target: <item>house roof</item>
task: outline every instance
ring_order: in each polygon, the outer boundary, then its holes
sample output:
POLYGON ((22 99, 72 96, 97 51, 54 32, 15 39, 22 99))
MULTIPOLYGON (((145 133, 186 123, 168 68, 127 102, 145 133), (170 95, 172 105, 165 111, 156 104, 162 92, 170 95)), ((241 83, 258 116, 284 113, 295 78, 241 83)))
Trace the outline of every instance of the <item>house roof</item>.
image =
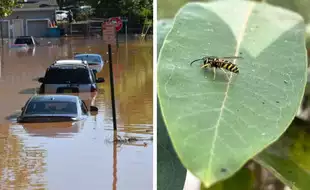
POLYGON ((20 0, 19 3, 21 6, 21 8, 15 8, 14 11, 26 11, 43 10, 49 10, 58 9, 59 7, 56 0, 20 0))

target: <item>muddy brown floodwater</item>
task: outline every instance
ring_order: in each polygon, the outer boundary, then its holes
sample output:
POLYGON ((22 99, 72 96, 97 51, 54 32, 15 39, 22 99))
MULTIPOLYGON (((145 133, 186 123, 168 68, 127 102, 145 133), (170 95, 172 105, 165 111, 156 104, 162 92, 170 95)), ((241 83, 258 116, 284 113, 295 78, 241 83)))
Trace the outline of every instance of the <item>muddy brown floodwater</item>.
POLYGON ((11 49, 7 47, 1 49, 0 88, 0 189, 6 190, 15 189, 21 190, 38 189, 65 190, 103 190, 148 190, 152 189, 153 135, 152 113, 153 99, 153 84, 152 41, 141 42, 136 40, 131 40, 126 43, 120 40, 119 49, 113 49, 113 67, 115 78, 116 109, 118 126, 117 135, 113 134, 111 103, 109 82, 109 67, 107 62, 97 77, 104 77, 107 82, 99 84, 99 92, 93 99, 85 101, 98 107, 100 112, 95 116, 91 116, 86 120, 73 123, 33 124, 23 125, 16 123, 16 118, 27 99, 35 93, 40 84, 34 78, 44 76, 45 69, 56 59, 71 58, 75 52, 99 53, 107 60, 107 45, 104 45, 101 39, 65 38, 63 39, 40 39, 42 46, 27 50, 11 49))

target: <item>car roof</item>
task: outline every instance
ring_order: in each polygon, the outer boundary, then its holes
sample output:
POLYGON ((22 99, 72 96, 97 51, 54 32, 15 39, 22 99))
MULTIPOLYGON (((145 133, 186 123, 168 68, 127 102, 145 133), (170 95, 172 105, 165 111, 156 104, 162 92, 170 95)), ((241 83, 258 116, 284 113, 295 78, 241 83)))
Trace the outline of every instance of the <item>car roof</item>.
POLYGON ((72 60, 67 59, 69 60, 58 60, 54 62, 54 65, 58 65, 69 64, 78 64, 85 65, 85 63, 86 61, 72 59, 72 60))
POLYGON ((19 36, 16 38, 32 38, 32 36, 19 36))
POLYGON ((35 95, 31 97, 31 101, 29 102, 41 102, 50 101, 67 102, 76 102, 79 98, 79 97, 72 95, 35 95))
POLYGON ((82 54, 78 53, 80 54, 75 54, 74 58, 75 57, 79 57, 82 56, 80 57, 85 56, 96 56, 101 57, 101 55, 99 54, 92 54, 80 53, 82 54))
POLYGON ((50 67, 50 68, 53 67, 58 67, 58 68, 63 66, 64 67, 72 66, 73 67, 88 68, 87 62, 86 61, 78 60, 58 60, 54 62, 50 67))

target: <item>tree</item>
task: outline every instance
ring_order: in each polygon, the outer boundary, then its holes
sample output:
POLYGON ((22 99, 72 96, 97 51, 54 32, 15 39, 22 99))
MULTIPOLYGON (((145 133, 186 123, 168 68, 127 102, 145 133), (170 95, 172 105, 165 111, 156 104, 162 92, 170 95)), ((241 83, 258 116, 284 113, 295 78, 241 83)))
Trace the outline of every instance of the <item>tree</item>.
MULTIPOLYGON (((13 8, 15 8, 17 4, 17 0, 1 0, 0 3, 0 19, 2 19, 5 17, 9 16, 12 12, 13 8)), ((0 33, 2 46, 3 46, 3 42, 2 21, 0 20, 0 33)))
POLYGON ((17 3, 17 0, 1 0, 0 3, 0 18, 3 18, 8 16, 12 13, 12 9, 16 7, 17 3))
POLYGON ((113 1, 103 0, 98 1, 96 0, 86 0, 85 2, 89 3, 93 7, 95 8, 95 16, 98 17, 106 17, 120 16, 138 18, 136 17, 141 17, 143 18, 152 16, 152 8, 153 1, 151 0, 117 0, 113 1))

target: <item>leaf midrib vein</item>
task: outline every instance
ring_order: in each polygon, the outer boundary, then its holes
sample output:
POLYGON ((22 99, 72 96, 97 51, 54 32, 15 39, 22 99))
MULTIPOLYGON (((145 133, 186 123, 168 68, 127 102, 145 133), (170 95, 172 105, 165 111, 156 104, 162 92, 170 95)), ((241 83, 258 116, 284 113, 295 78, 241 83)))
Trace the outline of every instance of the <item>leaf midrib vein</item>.
MULTIPOLYGON (((211 176, 212 170, 211 168, 213 160, 215 147, 216 141, 218 137, 218 130, 219 126, 222 116, 223 112, 225 109, 225 104, 228 96, 229 86, 230 88, 232 74, 230 72, 229 80, 227 84, 224 98, 221 106, 219 115, 216 123, 214 129, 215 127, 213 138, 211 145, 210 152, 210 156, 207 167, 208 174, 207 177, 210 176, 211 176)), ((248 11, 246 15, 242 30, 241 31, 238 38, 237 37, 237 42, 236 47, 235 56, 238 56, 241 42, 246 30, 246 27, 253 9, 254 5, 254 3, 251 3, 249 7, 248 11)), ((234 60, 234 64, 235 62, 237 60, 234 60)))

